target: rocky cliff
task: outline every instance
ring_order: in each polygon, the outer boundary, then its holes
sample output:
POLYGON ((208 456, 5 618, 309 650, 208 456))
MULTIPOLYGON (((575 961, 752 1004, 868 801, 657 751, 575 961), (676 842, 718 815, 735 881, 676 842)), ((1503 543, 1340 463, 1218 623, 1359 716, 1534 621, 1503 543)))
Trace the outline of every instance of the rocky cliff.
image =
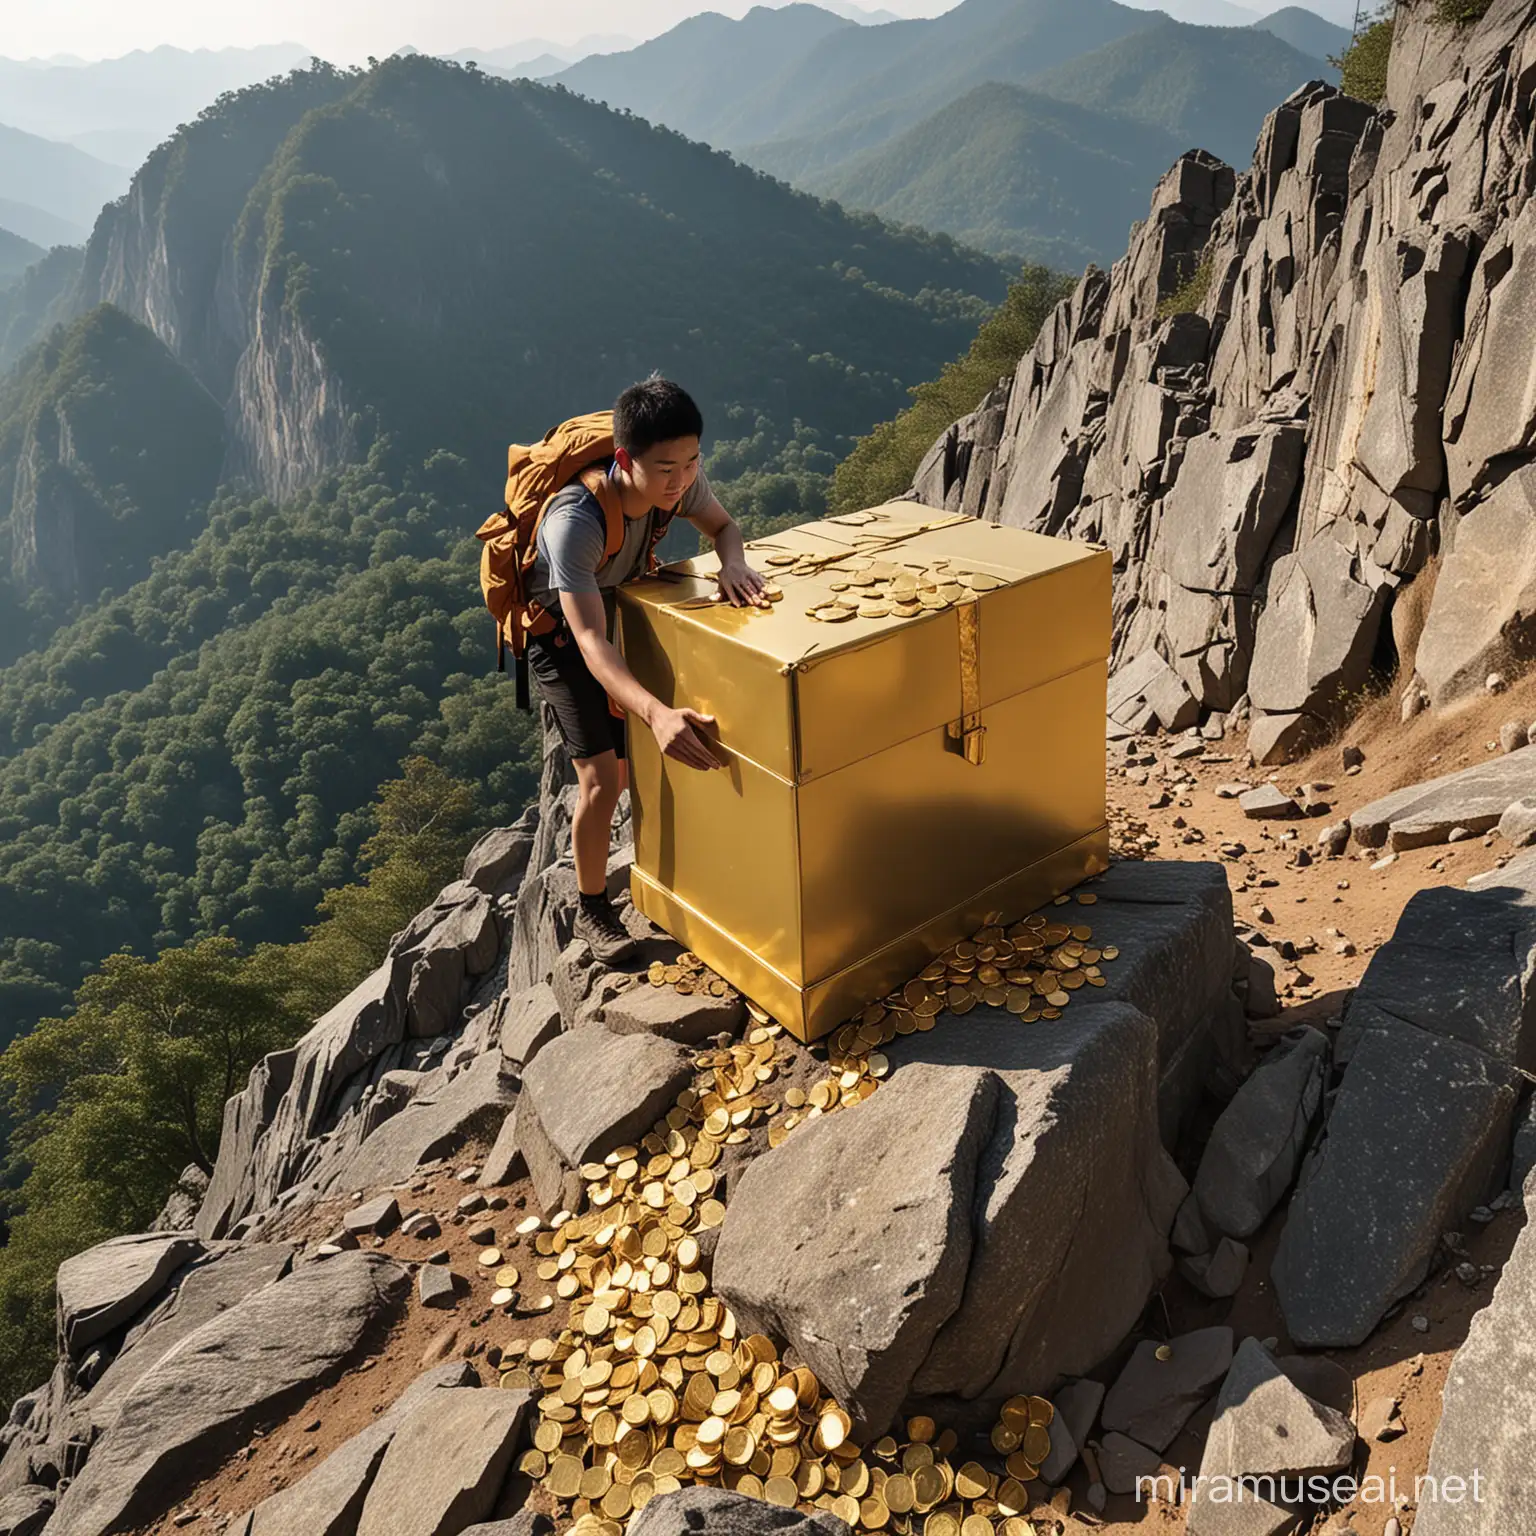
POLYGON ((1260 762, 1280 762, 1333 725, 1378 679, 1400 669, 1407 710, 1447 704, 1529 656, 1536 594, 1536 208, 1532 203, 1536 76, 1536 7, 1527 0, 1496 0, 1478 21, 1458 27, 1437 19, 1431 0, 1400 6, 1386 102, 1377 110, 1319 83, 1301 89, 1266 119, 1251 167, 1240 175, 1201 151, 1185 155, 1162 181, 1124 256, 1107 274, 1091 268, 1012 375, 934 445, 915 478, 917 497, 1011 525, 1105 542, 1116 556, 1114 716, 1124 724, 1183 728, 1203 714, 1237 715, 1260 762))

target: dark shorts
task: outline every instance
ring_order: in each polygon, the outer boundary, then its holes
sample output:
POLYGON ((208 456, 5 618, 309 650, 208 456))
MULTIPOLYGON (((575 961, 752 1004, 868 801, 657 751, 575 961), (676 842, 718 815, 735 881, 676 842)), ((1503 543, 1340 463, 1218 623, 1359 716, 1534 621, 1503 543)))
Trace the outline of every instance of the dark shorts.
POLYGON ((626 756, 627 721, 610 713, 606 691, 590 671, 570 630, 561 627, 547 634, 530 637, 527 644, 528 669, 537 682, 539 692, 549 702, 567 752, 573 760, 581 760, 611 750, 621 759, 626 756))

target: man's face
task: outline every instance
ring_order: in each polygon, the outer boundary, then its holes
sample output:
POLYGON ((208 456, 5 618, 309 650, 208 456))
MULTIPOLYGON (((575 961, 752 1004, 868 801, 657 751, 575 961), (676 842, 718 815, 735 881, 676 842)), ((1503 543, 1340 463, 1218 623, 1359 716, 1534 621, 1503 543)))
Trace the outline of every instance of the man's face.
POLYGON ((628 456, 628 472, 633 485, 645 495, 653 506, 669 511, 674 510, 697 476, 700 460, 700 440, 695 435, 657 443, 640 456, 628 456))

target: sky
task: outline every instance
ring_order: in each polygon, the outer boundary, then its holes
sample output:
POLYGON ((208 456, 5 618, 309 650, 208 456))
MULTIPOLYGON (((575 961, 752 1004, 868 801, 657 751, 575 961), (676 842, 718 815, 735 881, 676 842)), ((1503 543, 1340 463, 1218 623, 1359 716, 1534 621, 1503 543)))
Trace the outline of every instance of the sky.
MULTIPOLYGON (((408 45, 430 53, 449 53, 465 47, 499 47, 535 37, 570 45, 591 34, 621 34, 639 39, 656 35, 696 12, 712 9, 739 16, 749 8, 752 0, 319 0, 239 0, 0 0, 0 56, 44 58, 62 53, 95 60, 165 44, 186 48, 246 47, 277 42, 297 42, 336 63, 352 63, 408 45)), ((906 16, 933 15, 948 9, 955 0, 865 0, 866 6, 906 16)))

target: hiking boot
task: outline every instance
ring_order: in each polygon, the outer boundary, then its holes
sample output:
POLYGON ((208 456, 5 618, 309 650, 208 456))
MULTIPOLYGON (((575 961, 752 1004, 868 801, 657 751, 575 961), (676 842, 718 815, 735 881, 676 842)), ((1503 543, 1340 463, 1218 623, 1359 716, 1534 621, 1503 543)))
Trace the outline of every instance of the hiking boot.
POLYGON ((588 945, 597 960, 610 965, 635 953, 641 941, 631 936, 623 926, 610 901, 594 909, 579 903, 573 926, 573 936, 582 940, 588 945))

